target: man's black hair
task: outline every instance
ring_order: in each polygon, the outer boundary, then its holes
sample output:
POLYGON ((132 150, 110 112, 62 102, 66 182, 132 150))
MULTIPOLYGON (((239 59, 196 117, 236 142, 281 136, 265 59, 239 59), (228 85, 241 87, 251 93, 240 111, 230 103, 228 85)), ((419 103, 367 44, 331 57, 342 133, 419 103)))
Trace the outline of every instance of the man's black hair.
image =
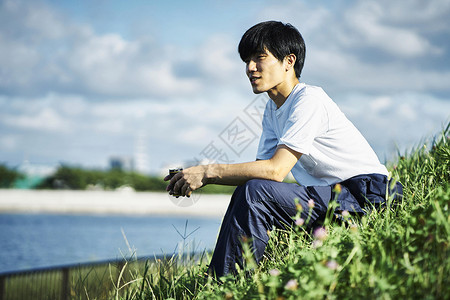
POLYGON ((253 54, 263 53, 267 50, 273 54, 278 60, 282 61, 288 55, 293 53, 296 57, 296 61, 294 65, 294 70, 297 78, 299 78, 303 69, 305 54, 305 44, 302 36, 298 30, 295 27, 288 23, 285 24, 277 21, 267 21, 255 25, 246 31, 242 37, 238 47, 238 49, 241 59, 244 61, 248 60, 253 54))

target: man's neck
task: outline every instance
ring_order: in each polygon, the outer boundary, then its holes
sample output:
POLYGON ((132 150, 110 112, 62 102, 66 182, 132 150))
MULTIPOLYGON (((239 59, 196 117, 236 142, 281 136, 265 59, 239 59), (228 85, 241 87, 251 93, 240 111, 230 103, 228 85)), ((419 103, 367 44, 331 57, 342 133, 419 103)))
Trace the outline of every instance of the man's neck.
POLYGON ((278 108, 280 108, 284 103, 291 93, 294 88, 299 82, 298 78, 294 78, 296 79, 291 80, 288 82, 284 82, 275 87, 267 92, 269 97, 273 100, 277 107, 278 108))

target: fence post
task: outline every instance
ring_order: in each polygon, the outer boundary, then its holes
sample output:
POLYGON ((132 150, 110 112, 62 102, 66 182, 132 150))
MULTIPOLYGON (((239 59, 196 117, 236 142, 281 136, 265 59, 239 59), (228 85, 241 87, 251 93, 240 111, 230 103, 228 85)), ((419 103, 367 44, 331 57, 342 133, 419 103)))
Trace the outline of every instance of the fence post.
POLYGON ((69 282, 69 269, 68 267, 64 267, 63 269, 62 267, 62 279, 61 294, 61 298, 62 300, 66 300, 69 299, 69 293, 70 289, 69 282))
POLYGON ((3 300, 5 296, 4 297, 5 289, 5 278, 4 276, 0 276, 0 300, 3 300))

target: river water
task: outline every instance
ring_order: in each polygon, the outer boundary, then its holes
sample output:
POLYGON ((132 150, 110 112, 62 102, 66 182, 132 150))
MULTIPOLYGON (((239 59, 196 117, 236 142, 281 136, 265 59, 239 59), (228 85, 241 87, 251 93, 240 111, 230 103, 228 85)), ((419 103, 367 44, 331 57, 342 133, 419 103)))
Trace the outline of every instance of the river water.
POLYGON ((185 244, 184 249, 201 251, 213 248, 216 240, 221 221, 220 217, 189 217, 90 215, 20 214, 0 214, 0 273, 37 268, 124 258, 148 256, 163 254, 170 255, 179 251, 185 244))

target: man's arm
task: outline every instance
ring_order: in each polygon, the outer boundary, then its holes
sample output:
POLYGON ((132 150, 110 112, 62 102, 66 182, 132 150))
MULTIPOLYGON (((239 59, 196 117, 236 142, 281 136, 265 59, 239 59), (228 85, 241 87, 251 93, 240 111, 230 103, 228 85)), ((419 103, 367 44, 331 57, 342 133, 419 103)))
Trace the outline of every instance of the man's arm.
MULTIPOLYGON (((235 164, 215 164, 195 166, 184 170, 173 177, 170 181, 167 190, 172 194, 178 194, 184 196, 189 196, 191 192, 207 184, 235 185, 239 185, 243 184, 247 181, 254 178, 272 180, 281 182, 285 178, 302 154, 295 151, 284 145, 279 145, 271 159, 235 164)), ((168 176, 163 180, 170 180, 168 176)))

